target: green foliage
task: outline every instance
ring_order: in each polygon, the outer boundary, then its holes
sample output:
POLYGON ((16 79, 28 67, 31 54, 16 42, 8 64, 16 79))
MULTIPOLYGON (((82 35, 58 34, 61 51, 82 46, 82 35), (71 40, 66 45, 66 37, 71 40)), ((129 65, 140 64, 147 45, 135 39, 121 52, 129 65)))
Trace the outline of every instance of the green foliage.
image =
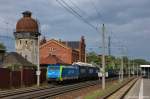
POLYGON ((143 59, 135 59, 131 61, 135 63, 135 64, 144 65, 149 65, 150 63, 150 62, 147 61, 143 59))
POLYGON ((129 60, 127 56, 124 56, 123 59, 125 65, 127 65, 129 60))
POLYGON ((21 65, 17 64, 12 64, 8 66, 9 69, 13 71, 16 71, 21 69, 21 65))
POLYGON ((115 60, 116 60, 114 56, 106 56, 105 60, 106 58, 106 71, 109 69, 115 69, 115 60))
POLYGON ((101 64, 100 63, 100 59, 98 55, 94 52, 90 52, 89 54, 88 52, 87 58, 87 62, 90 63, 95 63, 97 65, 101 64))
POLYGON ((2 50, 6 50, 6 48, 3 43, 0 43, 0 49, 2 50))
MULTIPOLYGON (((105 57, 106 64, 106 68, 105 66, 106 71, 109 69, 120 69, 121 65, 122 57, 108 56, 105 57)), ((135 65, 136 66, 148 64, 150 64, 150 62, 147 61, 143 59, 138 59, 130 60, 127 56, 123 56, 123 61, 124 69, 128 69, 129 65, 131 67, 133 67, 133 62, 135 65)), ((97 55, 98 54, 94 52, 90 52, 89 54, 88 52, 87 58, 87 62, 90 63, 94 63, 98 65, 101 65, 102 67, 102 57, 97 55)))

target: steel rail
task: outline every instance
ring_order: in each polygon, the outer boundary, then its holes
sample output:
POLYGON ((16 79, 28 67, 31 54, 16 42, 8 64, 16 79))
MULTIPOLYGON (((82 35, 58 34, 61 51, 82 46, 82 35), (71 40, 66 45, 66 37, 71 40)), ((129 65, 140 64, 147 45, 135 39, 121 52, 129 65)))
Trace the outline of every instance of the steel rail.
MULTIPOLYGON (((56 95, 62 94, 67 92, 76 90, 91 86, 97 85, 101 83, 99 82, 102 80, 98 80, 94 81, 90 81, 82 82, 74 84, 61 86, 57 85, 57 86, 46 87, 34 89, 34 88, 23 90, 18 90, 11 92, 1 93, 0 96, 1 99, 29 99, 34 98, 39 99, 44 98, 58 96, 56 95)), ((118 79, 116 78, 111 78, 106 80, 109 81, 107 82, 118 79)))
MULTIPOLYGON (((131 85, 133 85, 137 80, 137 78, 131 78, 131 79, 127 81, 127 82, 123 84, 119 87, 113 91, 102 97, 101 99, 107 99, 117 92, 122 88, 124 87, 133 81, 135 82, 131 85)), ((122 97, 126 94, 124 93, 122 97)), ((120 99, 122 99, 121 97, 120 99)))
POLYGON ((0 92, 0 98, 11 96, 20 94, 25 93, 27 93, 41 90, 52 88, 57 87, 55 86, 43 86, 45 87, 41 87, 37 88, 39 87, 35 88, 36 87, 32 88, 33 87, 29 88, 26 88, 14 90, 11 90, 7 92, 8 91, 4 92, 0 92))

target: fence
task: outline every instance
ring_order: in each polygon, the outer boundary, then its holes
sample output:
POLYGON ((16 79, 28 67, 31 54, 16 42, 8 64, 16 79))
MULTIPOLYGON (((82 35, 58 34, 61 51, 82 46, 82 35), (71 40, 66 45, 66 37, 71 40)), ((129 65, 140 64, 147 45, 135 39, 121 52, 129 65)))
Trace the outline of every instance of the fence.
POLYGON ((9 88, 10 86, 10 70, 8 69, 0 69, 0 88, 9 88))
POLYGON ((10 88, 11 86, 16 87, 20 87, 21 85, 21 72, 19 71, 11 71, 10 74, 10 79, 11 77, 10 82, 10 88))
MULTIPOLYGON (((24 69, 21 71, 11 71, 10 69, 4 68, 0 68, 0 89, 15 87, 15 88, 17 87, 26 86, 30 86, 36 84, 37 77, 36 76, 36 70, 34 69, 24 69)), ((42 83, 46 81, 46 71, 48 71, 44 68, 41 69, 41 74, 40 78, 41 82, 42 83)))

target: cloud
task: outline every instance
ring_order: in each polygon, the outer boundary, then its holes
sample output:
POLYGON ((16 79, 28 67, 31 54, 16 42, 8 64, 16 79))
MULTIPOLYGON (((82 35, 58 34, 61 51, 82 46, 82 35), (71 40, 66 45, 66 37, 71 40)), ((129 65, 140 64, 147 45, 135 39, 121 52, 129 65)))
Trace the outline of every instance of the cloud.
MULTIPOLYGON (((65 40, 79 40, 82 35, 84 35, 86 39, 88 49, 92 49, 99 52, 99 47, 101 43, 101 32, 102 34, 101 27, 104 22, 106 26, 107 38, 110 33, 112 37, 112 42, 119 43, 117 42, 122 42, 122 45, 125 45, 128 49, 129 56, 141 57, 150 60, 148 53, 150 49, 150 47, 145 44, 146 42, 150 42, 150 27, 149 29, 150 23, 150 14, 148 10, 150 7, 150 0, 118 0, 120 1, 112 0, 64 0, 71 6, 84 18, 99 29, 99 32, 98 32, 85 23, 74 16, 68 12, 55 1, 57 0, 22 0, 24 1, 16 0, 0 0, 0 34, 6 34, 9 30, 9 35, 13 35, 13 31, 15 27, 17 20, 22 17, 21 13, 26 10, 32 11, 33 17, 39 20, 41 27, 41 32, 49 38, 55 38, 65 40)), ((112 45, 114 48, 116 44, 112 43, 112 45)), ((115 51, 120 52, 116 48, 115 51)))

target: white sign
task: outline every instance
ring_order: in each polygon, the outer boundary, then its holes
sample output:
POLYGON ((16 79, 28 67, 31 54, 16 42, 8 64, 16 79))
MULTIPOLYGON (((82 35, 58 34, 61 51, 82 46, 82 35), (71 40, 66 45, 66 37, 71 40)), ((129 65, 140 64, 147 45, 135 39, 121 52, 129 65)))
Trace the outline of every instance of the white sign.
POLYGON ((36 71, 36 75, 40 75, 41 73, 41 71, 36 71))
POLYGON ((102 73, 100 72, 98 72, 98 77, 102 77, 102 73))
POLYGON ((107 73, 106 71, 105 76, 108 77, 108 72, 107 73))
MULTIPOLYGON (((102 77, 103 74, 100 72, 98 72, 98 77, 102 77)), ((105 77, 108 77, 108 72, 106 72, 105 75, 105 77)))

